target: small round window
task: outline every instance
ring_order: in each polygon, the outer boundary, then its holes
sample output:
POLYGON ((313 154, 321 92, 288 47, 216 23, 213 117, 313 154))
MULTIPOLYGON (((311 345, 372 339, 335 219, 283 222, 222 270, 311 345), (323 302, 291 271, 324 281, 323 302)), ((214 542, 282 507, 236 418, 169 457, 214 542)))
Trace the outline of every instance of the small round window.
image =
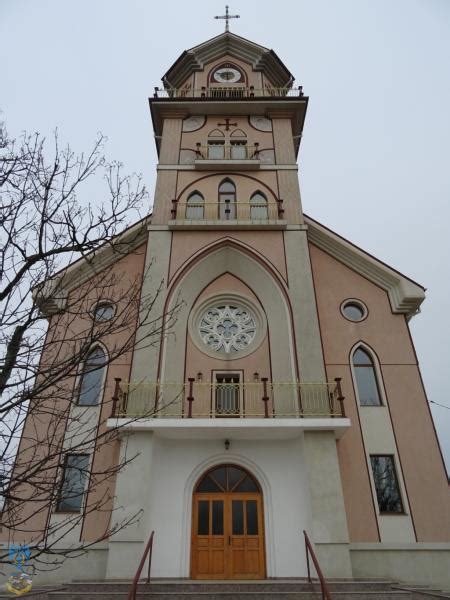
POLYGON ((108 321, 113 318, 115 310, 112 303, 105 302, 101 302, 95 307, 94 312, 94 317, 95 321, 100 322, 104 322, 108 321))
POLYGON ((344 317, 351 321, 355 322, 362 321, 366 317, 368 312, 366 306, 362 302, 354 300, 346 300, 341 306, 341 311, 344 317))

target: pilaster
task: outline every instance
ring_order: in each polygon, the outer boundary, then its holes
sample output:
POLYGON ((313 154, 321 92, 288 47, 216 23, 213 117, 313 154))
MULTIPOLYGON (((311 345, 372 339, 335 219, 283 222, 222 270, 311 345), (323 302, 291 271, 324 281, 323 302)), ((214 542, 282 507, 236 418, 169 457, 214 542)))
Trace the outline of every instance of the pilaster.
POLYGON ((153 439, 153 432, 134 432, 123 437, 121 441, 120 458, 121 463, 131 461, 117 473, 114 506, 112 517, 112 526, 125 526, 109 539, 108 558, 106 572, 106 579, 131 579, 141 558, 145 544, 150 536, 150 531, 146 531, 145 524, 148 523, 151 473, 152 469, 153 439))
POLYGON ((315 548, 319 563, 326 577, 352 577, 347 524, 334 432, 328 431, 313 431, 304 433, 305 462, 307 467, 312 513, 312 531, 308 532, 315 548))

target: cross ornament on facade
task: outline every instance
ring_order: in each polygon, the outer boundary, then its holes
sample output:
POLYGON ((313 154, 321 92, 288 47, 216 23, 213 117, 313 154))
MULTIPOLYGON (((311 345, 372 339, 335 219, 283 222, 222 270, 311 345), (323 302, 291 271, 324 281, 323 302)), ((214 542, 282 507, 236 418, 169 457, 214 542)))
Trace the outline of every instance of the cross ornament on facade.
POLYGON ((237 123, 230 123, 230 118, 224 118, 225 122, 226 123, 217 123, 217 124, 219 127, 224 126, 226 131, 229 131, 230 127, 233 126, 237 127, 237 123))
POLYGON ((233 18, 240 18, 240 15, 229 15, 229 7, 227 4, 225 10, 225 15, 220 16, 216 16, 213 18, 218 19, 225 19, 225 32, 229 32, 229 20, 233 18))

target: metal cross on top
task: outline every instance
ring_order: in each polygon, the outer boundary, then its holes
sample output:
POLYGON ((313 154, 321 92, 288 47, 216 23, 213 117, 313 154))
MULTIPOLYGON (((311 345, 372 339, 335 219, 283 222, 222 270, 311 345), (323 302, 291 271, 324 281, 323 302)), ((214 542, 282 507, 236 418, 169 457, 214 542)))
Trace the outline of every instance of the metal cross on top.
POLYGON ((229 20, 233 18, 240 18, 240 15, 229 15, 229 7, 227 4, 225 10, 225 15, 220 16, 216 16, 213 18, 218 19, 225 19, 225 32, 229 32, 229 20))

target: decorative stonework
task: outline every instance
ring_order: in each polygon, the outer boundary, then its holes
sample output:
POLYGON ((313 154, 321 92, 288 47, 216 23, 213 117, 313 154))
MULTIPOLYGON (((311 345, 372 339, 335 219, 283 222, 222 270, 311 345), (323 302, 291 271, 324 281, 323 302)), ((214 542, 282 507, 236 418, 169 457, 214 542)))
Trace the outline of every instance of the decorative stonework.
POLYGON ((189 332, 192 340, 203 353, 215 358, 237 359, 255 351, 264 339, 267 328, 265 316, 258 305, 246 297, 231 292, 217 295, 206 299, 192 310, 189 320, 189 332))
POLYGON ((272 131, 272 123, 271 119, 261 116, 252 115, 249 119, 252 126, 259 131, 270 132, 272 131))
POLYGON ((202 116, 198 115, 199 116, 190 116, 183 120, 183 124, 182 131, 185 132, 192 132, 202 128, 206 121, 206 116, 202 116))
POLYGON ((231 304, 222 304, 208 308, 202 317, 199 326, 199 334, 204 344, 214 351, 219 353, 232 354, 246 349, 251 345, 254 340, 256 332, 256 325, 255 318, 248 309, 238 305, 229 303, 231 304))

